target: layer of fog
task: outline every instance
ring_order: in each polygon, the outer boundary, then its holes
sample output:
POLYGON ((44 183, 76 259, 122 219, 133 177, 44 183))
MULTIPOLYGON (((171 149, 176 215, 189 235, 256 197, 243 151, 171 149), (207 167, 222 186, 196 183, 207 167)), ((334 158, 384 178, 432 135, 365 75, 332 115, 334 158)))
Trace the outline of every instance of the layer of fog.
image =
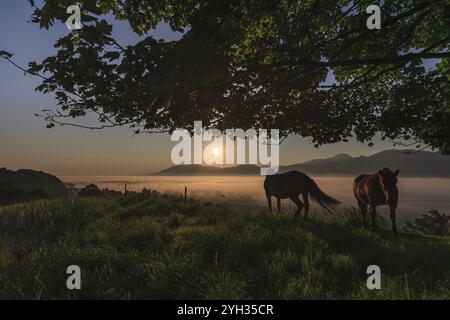
MULTIPOLYGON (((183 195, 185 186, 188 190, 188 197, 214 202, 259 205, 266 205, 266 201, 263 188, 264 177, 235 176, 111 176, 64 176, 63 181, 72 183, 79 188, 91 183, 95 183, 101 188, 108 188, 123 191, 126 183, 128 190, 139 191, 145 188, 161 192, 183 195)), ((398 212, 399 220, 410 220, 432 209, 445 213, 450 213, 450 179, 418 178, 400 178, 399 183, 400 198, 398 212)), ((352 207, 356 206, 352 188, 353 177, 314 177, 320 188, 325 192, 341 201, 345 207, 352 207)), ((285 211, 292 211, 296 208, 287 200, 283 200, 282 205, 285 211)), ((388 216, 388 208, 379 208, 383 215, 388 216)))

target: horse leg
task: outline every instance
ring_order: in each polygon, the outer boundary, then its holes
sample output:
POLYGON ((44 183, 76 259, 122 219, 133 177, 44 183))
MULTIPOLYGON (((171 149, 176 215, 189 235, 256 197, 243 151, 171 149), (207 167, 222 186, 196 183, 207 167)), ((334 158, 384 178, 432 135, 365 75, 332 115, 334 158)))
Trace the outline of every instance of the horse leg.
POLYGON ((308 219, 309 207, 309 202, 308 193, 303 193, 302 195, 304 202, 304 211, 305 209, 304 213, 305 219, 308 219))
POLYGON ((362 217, 363 223, 364 228, 367 228, 367 222, 366 218, 367 212, 367 204, 363 202, 359 201, 358 200, 358 205, 360 209, 362 217))
POLYGON ((372 221, 372 228, 375 229, 376 227, 376 206, 372 206, 371 204, 370 209, 370 210, 372 221))
POLYGON ((268 203, 269 212, 272 213, 272 205, 271 196, 267 194, 266 195, 266 196, 268 203))
POLYGON ((277 207, 279 214, 281 211, 281 201, 279 197, 277 197, 277 207))
POLYGON ((397 234, 396 221, 396 210, 395 206, 390 205, 390 216, 392 223, 392 231, 394 236, 398 235, 397 234))
POLYGON ((301 211, 304 206, 304 205, 298 197, 299 196, 291 196, 290 199, 297 205, 297 209, 295 213, 295 218, 299 218, 298 217, 301 211))

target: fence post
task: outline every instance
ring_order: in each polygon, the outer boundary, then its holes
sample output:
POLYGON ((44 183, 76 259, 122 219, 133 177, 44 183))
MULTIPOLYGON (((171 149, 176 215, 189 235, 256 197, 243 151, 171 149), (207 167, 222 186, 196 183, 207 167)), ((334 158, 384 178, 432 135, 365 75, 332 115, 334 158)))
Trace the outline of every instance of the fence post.
POLYGON ((184 206, 186 209, 187 203, 187 186, 185 186, 184 195, 184 206))

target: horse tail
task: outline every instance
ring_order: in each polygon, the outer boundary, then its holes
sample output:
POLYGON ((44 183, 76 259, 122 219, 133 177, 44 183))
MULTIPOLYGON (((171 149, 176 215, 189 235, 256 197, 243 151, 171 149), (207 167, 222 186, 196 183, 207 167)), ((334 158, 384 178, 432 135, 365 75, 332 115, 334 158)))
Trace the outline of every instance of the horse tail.
POLYGON ((314 202, 318 204, 324 209, 329 212, 334 211, 336 206, 340 205, 342 203, 341 202, 324 193, 311 178, 310 183, 310 188, 309 193, 310 197, 314 202))

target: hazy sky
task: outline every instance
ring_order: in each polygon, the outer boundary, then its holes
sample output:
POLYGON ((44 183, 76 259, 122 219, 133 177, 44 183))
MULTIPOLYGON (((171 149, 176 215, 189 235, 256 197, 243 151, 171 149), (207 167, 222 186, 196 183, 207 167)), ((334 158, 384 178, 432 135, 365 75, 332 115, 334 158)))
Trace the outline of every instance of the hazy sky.
MULTIPOLYGON (((101 130, 90 130, 72 127, 58 127, 46 130, 44 121, 32 115, 45 108, 53 108, 56 103, 51 95, 44 95, 33 90, 40 84, 40 80, 32 76, 26 75, 3 59, 0 59, 0 167, 6 167, 11 169, 28 168, 40 170, 60 175, 75 174, 136 174, 156 171, 171 165, 170 152, 173 145, 168 135, 142 135, 134 136, 128 128, 113 128, 101 130)), ((0 49, 14 53, 13 60, 24 67, 30 61, 39 61, 55 52, 53 45, 57 38, 69 32, 65 25, 58 23, 49 30, 40 30, 37 25, 27 22, 32 12, 26 0, 0 0, 0 49)), ((377 142, 371 149, 365 144, 353 142, 323 146, 317 149, 307 140, 300 137, 290 137, 280 147, 280 162, 284 164, 295 163, 317 158, 332 156, 338 153, 347 153, 351 155, 368 155, 387 148, 392 148, 392 144, 377 142)), ((130 30, 127 23, 115 23, 113 34, 123 44, 133 44, 139 39, 130 30)), ((172 39, 180 36, 171 32, 169 26, 161 25, 151 34, 157 38, 172 39)))

